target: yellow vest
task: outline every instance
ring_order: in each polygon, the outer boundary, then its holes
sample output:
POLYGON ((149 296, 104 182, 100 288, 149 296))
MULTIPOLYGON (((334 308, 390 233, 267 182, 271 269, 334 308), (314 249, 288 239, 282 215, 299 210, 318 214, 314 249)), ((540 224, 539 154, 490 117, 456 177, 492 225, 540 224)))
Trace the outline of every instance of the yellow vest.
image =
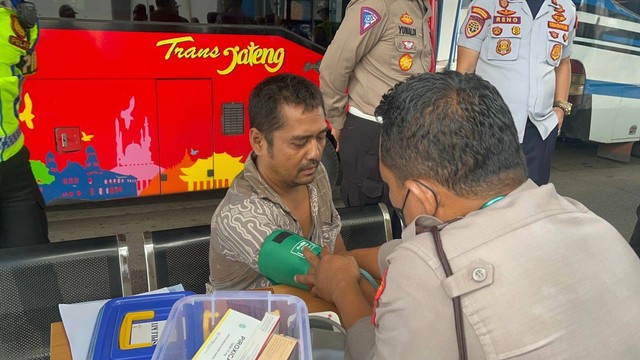
MULTIPOLYGON (((32 53, 38 37, 38 29, 37 25, 28 32, 22 27, 14 10, 0 7, 0 162, 9 159, 21 149, 24 143, 24 137, 21 133, 19 122, 20 93, 24 78, 23 71, 18 65, 27 53, 32 53)), ((31 55, 35 62, 35 52, 31 55)))

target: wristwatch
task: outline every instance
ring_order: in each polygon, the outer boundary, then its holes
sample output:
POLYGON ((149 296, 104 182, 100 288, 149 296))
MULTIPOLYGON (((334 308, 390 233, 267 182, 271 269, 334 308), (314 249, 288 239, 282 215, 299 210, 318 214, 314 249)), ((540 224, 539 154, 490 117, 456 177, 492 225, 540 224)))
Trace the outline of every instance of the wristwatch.
POLYGON ((565 117, 566 116, 570 115, 572 108, 572 104, 569 102, 561 100, 555 100, 553 104, 553 107, 557 107, 561 109, 564 113, 565 117))

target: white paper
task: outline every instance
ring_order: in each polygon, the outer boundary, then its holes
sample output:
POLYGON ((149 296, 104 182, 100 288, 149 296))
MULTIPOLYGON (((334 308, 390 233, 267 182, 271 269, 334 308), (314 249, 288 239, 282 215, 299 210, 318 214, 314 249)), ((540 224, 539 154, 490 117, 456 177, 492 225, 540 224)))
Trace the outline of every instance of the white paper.
MULTIPOLYGON (((99 300, 95 301, 72 304, 59 304, 59 309, 64 327, 69 343, 73 360, 83 360, 87 359, 93 333, 99 312, 102 307, 108 300, 99 300)), ((137 294, 138 295, 157 293, 164 293, 180 291, 184 291, 182 284, 170 287, 159 289, 147 293, 137 294)))

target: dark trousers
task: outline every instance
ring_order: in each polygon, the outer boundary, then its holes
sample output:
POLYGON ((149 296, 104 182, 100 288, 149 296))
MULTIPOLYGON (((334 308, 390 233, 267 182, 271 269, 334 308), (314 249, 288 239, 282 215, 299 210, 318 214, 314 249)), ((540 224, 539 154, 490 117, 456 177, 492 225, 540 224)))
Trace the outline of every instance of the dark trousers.
POLYGON ((29 151, 24 146, 17 154, 5 161, 0 163, 0 248, 48 243, 48 225, 44 208, 45 204, 30 167, 29 158, 29 151))
POLYGON ((342 174, 341 191, 341 196, 345 206, 352 207, 385 202, 391 208, 388 193, 388 188, 381 178, 379 168, 379 148, 380 124, 348 113, 344 126, 341 132, 339 148, 342 174))
POLYGON ((551 162, 557 137, 557 126, 546 139, 543 140, 538 130, 530 120, 527 120, 523 142, 521 147, 526 158, 526 162, 528 177, 540 186, 548 183, 551 169, 551 162))

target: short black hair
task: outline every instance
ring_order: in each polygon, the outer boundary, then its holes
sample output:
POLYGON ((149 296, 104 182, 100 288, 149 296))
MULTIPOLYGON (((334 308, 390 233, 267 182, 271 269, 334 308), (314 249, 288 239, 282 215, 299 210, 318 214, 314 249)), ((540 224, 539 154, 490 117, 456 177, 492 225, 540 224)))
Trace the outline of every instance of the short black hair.
POLYGON ((411 77, 398 84, 384 96, 375 113, 383 119, 381 134, 381 161, 394 175, 400 183, 413 178, 425 178, 433 181, 459 196, 467 198, 477 198, 500 190, 507 186, 518 186, 526 180, 526 166, 511 112, 496 88, 475 74, 462 74, 452 71, 441 73, 425 73, 411 77))
POLYGON ((248 109, 250 121, 250 127, 255 128, 262 133, 265 137, 269 146, 272 144, 272 136, 273 132, 278 130, 285 126, 285 120, 282 115, 281 108, 284 104, 299 106, 303 106, 305 111, 312 111, 318 108, 323 108, 324 111, 322 94, 317 86, 305 78, 294 74, 280 74, 265 79, 258 84, 252 91, 250 95, 248 109))

